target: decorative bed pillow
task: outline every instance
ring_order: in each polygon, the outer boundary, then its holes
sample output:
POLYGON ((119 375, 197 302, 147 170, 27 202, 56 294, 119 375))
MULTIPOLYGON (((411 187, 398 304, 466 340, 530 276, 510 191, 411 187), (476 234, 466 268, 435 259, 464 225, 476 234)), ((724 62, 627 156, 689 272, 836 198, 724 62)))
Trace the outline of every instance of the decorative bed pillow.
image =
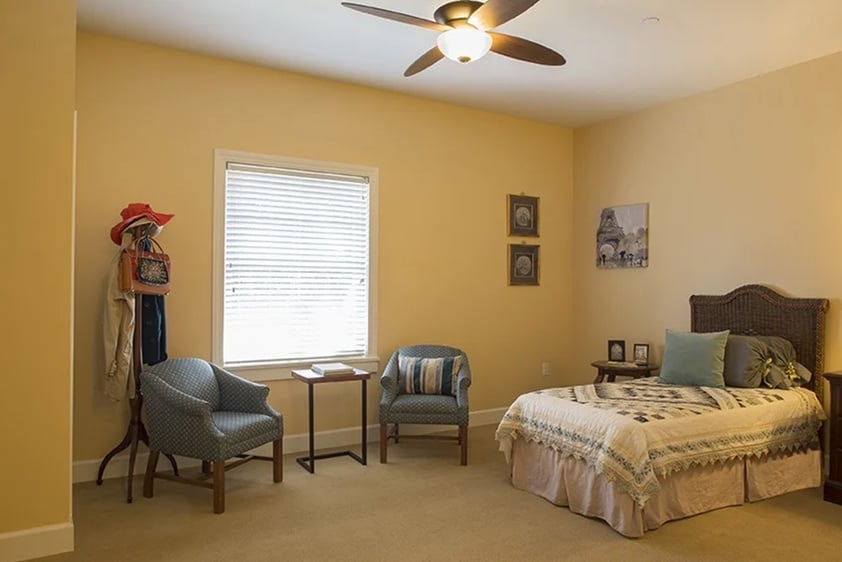
POLYGON ((812 374, 807 367, 797 362, 789 362, 783 365, 772 362, 769 369, 763 378, 763 383, 770 388, 788 389, 794 387, 799 387, 809 382, 812 378, 812 374))
POLYGON ((796 360, 796 352, 792 343, 788 340, 784 338, 773 336, 756 336, 756 338, 767 346, 768 350, 768 355, 776 364, 785 365, 796 360))
POLYGON ((725 385, 731 387, 754 388, 759 387, 768 371, 771 360, 769 356, 767 345, 757 337, 738 335, 728 335, 724 358, 724 369, 723 376, 725 385))
POLYGON ((797 385, 809 383, 812 379, 812 373, 807 367, 796 361, 793 364, 795 372, 797 376, 798 381, 797 385))
POLYGON ((767 346, 767 356, 770 362, 769 368, 763 379, 764 386, 786 389, 799 386, 810 381, 813 374, 804 366, 796 361, 796 352, 792 343, 784 338, 772 336, 756 336, 761 341, 767 346))
POLYGON ((764 376, 763 381, 764 385, 771 388, 788 389, 793 386, 792 375, 786 367, 773 363, 772 363, 768 371, 764 376))
POLYGON ((461 367, 462 357, 424 358, 399 355, 398 359, 399 367, 399 387, 401 392, 411 394, 423 394, 456 395, 457 391, 457 377, 461 367))
POLYGON ((664 383, 691 386, 725 387, 723 377, 725 349, 728 337, 729 331, 705 333, 681 332, 666 330, 664 355, 659 380, 664 383))

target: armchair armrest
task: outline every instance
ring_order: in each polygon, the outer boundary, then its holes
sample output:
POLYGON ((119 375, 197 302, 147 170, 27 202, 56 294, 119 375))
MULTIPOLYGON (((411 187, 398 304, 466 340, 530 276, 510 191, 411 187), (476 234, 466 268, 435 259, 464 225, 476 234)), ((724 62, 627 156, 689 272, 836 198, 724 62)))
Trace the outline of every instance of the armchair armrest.
POLYGON ((381 407, 389 407, 398 395, 398 353, 396 350, 390 358, 380 378, 380 383, 383 390, 380 402, 381 407))
POLYGON ((275 418, 281 418, 280 414, 269 406, 267 399, 269 392, 268 386, 252 382, 235 375, 209 362, 216 378, 220 391, 221 409, 228 411, 233 411, 262 414, 275 418))
POLYGON ((471 371, 467 356, 463 354, 463 361, 457 376, 457 393, 456 397, 457 401, 457 407, 462 408, 468 408, 468 388, 471 384, 471 371))

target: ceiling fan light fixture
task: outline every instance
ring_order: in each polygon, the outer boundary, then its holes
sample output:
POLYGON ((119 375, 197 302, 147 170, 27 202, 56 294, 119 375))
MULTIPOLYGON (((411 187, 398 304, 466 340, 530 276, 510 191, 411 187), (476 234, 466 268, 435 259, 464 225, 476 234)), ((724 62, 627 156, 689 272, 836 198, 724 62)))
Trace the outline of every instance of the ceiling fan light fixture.
POLYGON ((492 40, 491 36, 484 32, 474 28, 468 27, 461 27, 446 31, 440 34, 437 39, 437 44, 440 51, 448 58, 457 62, 466 63, 477 60, 483 56, 489 51, 492 44, 492 40))

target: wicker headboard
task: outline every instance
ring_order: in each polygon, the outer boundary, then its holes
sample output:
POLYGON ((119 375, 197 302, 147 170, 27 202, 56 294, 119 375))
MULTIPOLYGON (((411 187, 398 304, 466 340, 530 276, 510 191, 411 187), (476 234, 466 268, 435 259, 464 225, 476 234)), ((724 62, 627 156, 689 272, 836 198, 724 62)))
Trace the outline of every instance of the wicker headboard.
POLYGON ((792 298, 784 296, 767 287, 759 285, 744 285, 724 295, 694 295, 690 296, 691 318, 691 330, 695 332, 707 332, 729 330, 734 334, 779 336, 792 342, 796 350, 797 360, 813 373, 813 379, 808 386, 818 395, 820 402, 823 398, 823 368, 825 316, 830 301, 822 298, 792 298))

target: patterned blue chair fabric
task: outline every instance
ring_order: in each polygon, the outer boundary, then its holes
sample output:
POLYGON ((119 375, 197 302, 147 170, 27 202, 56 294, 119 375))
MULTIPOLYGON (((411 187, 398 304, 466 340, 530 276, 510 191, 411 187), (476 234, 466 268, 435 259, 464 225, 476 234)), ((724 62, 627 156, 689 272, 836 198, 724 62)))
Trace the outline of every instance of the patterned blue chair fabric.
MULTIPOLYGON (((190 480, 156 473, 153 464, 160 452, 203 460, 205 472, 209 463, 214 464, 214 510, 220 514, 224 509, 224 461, 242 454, 265 443, 274 442, 275 482, 282 480, 281 462, 283 427, 283 416, 267 405, 268 387, 245 380, 201 359, 191 358, 176 358, 146 367, 140 377, 149 437, 150 462, 144 487, 144 496, 149 486, 149 498, 152 494, 152 478, 159 477, 180 481, 190 480), (221 498, 217 491, 216 484, 221 484, 221 498)), ((253 455, 246 458, 263 458, 253 455)))
POLYGON ((379 419, 381 426, 381 462, 386 463, 386 429, 388 424, 395 424, 395 443, 399 441, 398 432, 399 424, 459 425, 459 441, 462 447, 461 464, 467 464, 467 429, 469 417, 468 388, 471 383, 471 371, 467 355, 461 349, 440 345, 414 345, 400 348, 392 354, 380 378, 382 392, 379 407, 379 419), (403 393, 399 372, 399 363, 398 359, 400 355, 412 357, 433 358, 462 356, 462 361, 457 378, 456 396, 425 394, 411 394, 403 393))

